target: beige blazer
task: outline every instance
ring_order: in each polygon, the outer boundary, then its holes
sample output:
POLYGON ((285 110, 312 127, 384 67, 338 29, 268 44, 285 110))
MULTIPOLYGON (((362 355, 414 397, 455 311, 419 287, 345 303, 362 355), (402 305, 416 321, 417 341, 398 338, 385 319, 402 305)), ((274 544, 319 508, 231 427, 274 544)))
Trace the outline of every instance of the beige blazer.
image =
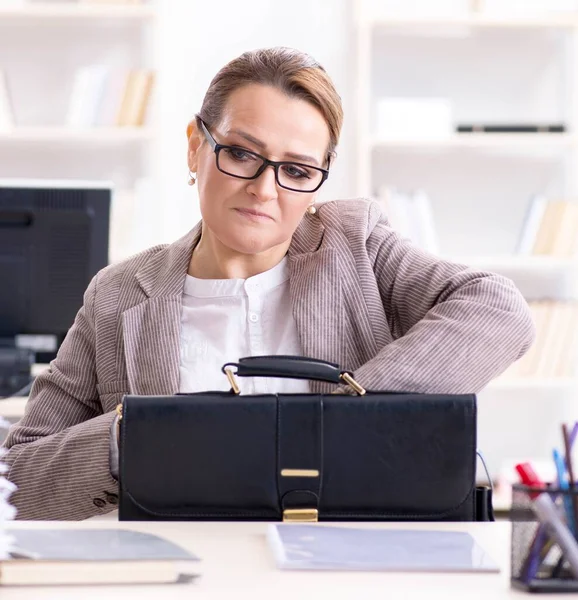
MULTIPOLYGON (((320 205, 316 215, 306 214, 294 235, 288 253, 291 301, 304 355, 332 361, 355 372, 356 380, 369 389, 456 393, 477 392, 526 352, 534 339, 534 328, 526 302, 511 281, 503 277, 443 261, 411 245, 390 228, 378 205, 362 200, 333 201, 320 205)), ((36 379, 22 420, 13 426, 6 441, 9 477, 19 488, 12 498, 22 519, 82 519, 111 510, 117 502, 117 484, 109 471, 109 438, 115 408, 124 394, 172 394, 179 389, 179 339, 182 290, 192 251, 200 236, 200 224, 172 245, 155 247, 103 270, 90 283, 78 315, 49 371, 36 379)), ((314 391, 331 391, 331 384, 312 383, 314 391)), ((206 365, 216 370, 222 365, 206 365)))

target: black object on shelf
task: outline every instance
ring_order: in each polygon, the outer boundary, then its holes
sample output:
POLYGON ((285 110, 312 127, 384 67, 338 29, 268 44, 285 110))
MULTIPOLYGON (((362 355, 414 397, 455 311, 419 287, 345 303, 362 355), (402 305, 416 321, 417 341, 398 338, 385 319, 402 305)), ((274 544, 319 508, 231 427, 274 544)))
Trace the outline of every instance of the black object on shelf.
POLYGON ((11 346, 2 346, 0 343, 0 398, 9 397, 28 385, 32 380, 31 370, 35 360, 35 353, 28 349, 19 348, 11 346))
POLYGON ((562 133, 566 132, 566 128, 564 124, 460 124, 456 129, 458 133, 562 133))

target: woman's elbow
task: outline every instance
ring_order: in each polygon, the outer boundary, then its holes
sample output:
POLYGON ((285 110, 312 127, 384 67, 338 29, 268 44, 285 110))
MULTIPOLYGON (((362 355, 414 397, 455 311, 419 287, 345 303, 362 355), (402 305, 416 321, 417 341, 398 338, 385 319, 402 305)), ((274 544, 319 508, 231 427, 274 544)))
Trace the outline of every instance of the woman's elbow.
POLYGON ((529 306, 519 292, 517 292, 518 297, 513 300, 508 311, 509 331, 508 337, 514 346, 515 360, 520 359, 530 348, 533 344, 536 338, 536 327, 529 306))

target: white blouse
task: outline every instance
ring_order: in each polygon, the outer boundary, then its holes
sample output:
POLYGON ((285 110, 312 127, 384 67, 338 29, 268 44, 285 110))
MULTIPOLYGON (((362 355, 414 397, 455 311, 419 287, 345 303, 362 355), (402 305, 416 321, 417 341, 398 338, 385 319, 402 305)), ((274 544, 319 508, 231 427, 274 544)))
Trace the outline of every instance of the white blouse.
MULTIPOLYGON (((227 362, 237 362, 239 358, 258 355, 302 355, 301 346, 292 310, 289 292, 289 274, 286 256, 278 265, 267 271, 246 279, 209 280, 186 276, 182 302, 180 348, 180 392, 192 392, 214 390, 227 391, 231 388, 226 377, 221 371, 221 366, 227 362)), ((236 378, 242 394, 283 393, 305 393, 309 391, 309 383, 305 381, 277 378, 236 378)))

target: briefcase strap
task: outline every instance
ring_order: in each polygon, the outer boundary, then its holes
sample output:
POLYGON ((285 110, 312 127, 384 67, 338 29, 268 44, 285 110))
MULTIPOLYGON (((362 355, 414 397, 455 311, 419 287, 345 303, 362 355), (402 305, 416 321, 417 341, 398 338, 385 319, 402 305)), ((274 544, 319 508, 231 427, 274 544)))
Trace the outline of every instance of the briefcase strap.
POLYGON ((242 377, 270 377, 315 380, 338 384, 343 383, 349 386, 360 396, 364 395, 366 391, 353 377, 352 372, 341 370, 338 364, 306 357, 298 356, 271 355, 273 356, 254 356, 241 358, 238 363, 227 363, 222 366, 222 372, 227 376, 232 389, 237 394, 241 393, 235 380, 233 368, 237 368, 236 375, 242 377))

